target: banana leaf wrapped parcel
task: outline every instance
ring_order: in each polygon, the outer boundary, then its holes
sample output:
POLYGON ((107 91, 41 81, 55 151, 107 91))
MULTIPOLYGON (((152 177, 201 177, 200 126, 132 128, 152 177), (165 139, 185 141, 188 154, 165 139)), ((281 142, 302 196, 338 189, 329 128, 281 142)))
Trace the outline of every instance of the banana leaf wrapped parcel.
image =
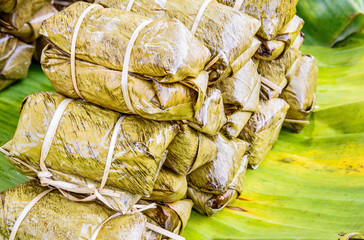
POLYGON ((284 121, 286 115, 289 108, 289 105, 282 99, 274 98, 268 101, 260 101, 259 105, 258 110, 251 118, 240 134, 239 137, 250 144, 248 151, 249 156, 248 159, 249 166, 255 169, 261 164, 277 140, 284 121))
POLYGON ((196 37, 199 40, 211 51, 211 57, 210 62, 207 66, 211 72, 210 77, 211 82, 226 78, 245 64, 238 61, 244 61, 244 59, 239 58, 251 45, 253 39, 260 26, 260 22, 254 18, 214 1, 209 2, 206 7, 204 0, 196 0, 192 1, 186 0, 168 0, 164 1, 154 0, 135 0, 132 5, 128 7, 130 0, 96 0, 95 2, 105 6, 125 10, 129 10, 138 14, 156 19, 167 17, 176 18, 186 25, 196 37), (201 18, 197 15, 202 12, 201 18))
POLYGON ((17 7, 23 0, 0 0, 0 12, 9 13, 13 12, 17 7))
MULTIPOLYGON (((193 202, 189 199, 186 199, 171 203, 163 203, 159 202, 155 208, 148 209, 142 212, 148 218, 148 222, 154 225, 158 226, 171 232, 175 234, 181 235, 189 220, 193 204, 193 202)), ((152 230, 147 229, 146 240, 159 240, 170 239, 152 230)), ((154 202, 141 200, 137 204, 148 205, 154 202)))
POLYGON ((229 138, 236 138, 250 118, 253 113, 257 110, 259 102, 259 97, 261 85, 260 82, 260 76, 257 71, 257 65, 251 58, 235 75, 213 85, 215 87, 221 91, 227 120, 221 131, 229 138))
POLYGON ((261 27, 257 35, 266 40, 271 40, 275 38, 283 27, 295 16, 296 12, 296 6, 299 0, 246 0, 242 1, 234 0, 218 0, 218 2, 225 4, 241 11, 261 21, 261 27))
POLYGON ((80 100, 67 99, 63 96, 53 92, 43 92, 30 95, 24 101, 17 129, 13 138, 0 149, 18 171, 29 177, 38 177, 43 185, 49 185, 64 189, 69 192, 80 193, 91 196, 95 195, 111 208, 121 212, 127 211, 141 197, 149 197, 152 193, 155 182, 166 157, 165 150, 176 135, 179 129, 178 125, 172 122, 156 122, 136 116, 123 116, 115 112, 98 107, 80 100), (55 118, 59 123, 55 126, 55 118), (61 182, 61 188, 57 182, 61 182))
POLYGON ((187 179, 189 186, 199 190, 200 191, 217 194, 221 194, 228 190, 229 185, 230 185, 240 168, 242 159, 249 145, 248 143, 239 139, 234 139, 230 140, 225 137, 220 133, 212 137, 212 139, 218 149, 218 151, 214 160, 205 164, 188 175, 187 179))
POLYGON ((5 12, 1 12, 0 19, 0 24, 9 29, 18 29, 20 28, 31 19, 34 14, 46 4, 51 2, 51 0, 10 0, 3 5, 3 1, 0 2, 0 10, 5 12))
POLYGON ((82 1, 91 3, 95 1, 93 0, 52 0, 52 4, 60 11, 74 3, 78 1, 82 1))
POLYGON ((44 50, 41 62, 43 70, 57 92, 72 98, 82 98, 89 102, 117 111, 128 114, 135 113, 145 118, 162 121, 191 119, 199 109, 205 97, 208 79, 208 73, 203 70, 210 56, 210 51, 198 41, 181 22, 175 19, 166 18, 155 20, 129 12, 111 8, 103 8, 100 4, 87 13, 80 26, 77 39, 73 41, 73 34, 80 16, 91 4, 83 2, 77 2, 69 7, 43 22, 40 33, 50 41, 51 45, 44 50), (141 26, 145 26, 137 36, 130 55, 130 62, 124 66, 127 47, 130 43, 130 39, 141 26), (72 42, 75 46, 75 61, 74 76, 71 70, 72 66, 71 50, 72 42), (123 75, 124 70, 129 73, 123 75))
POLYGON ((288 73, 291 69, 294 63, 302 54, 299 49, 301 46, 304 38, 300 36, 288 50, 285 55, 281 58, 269 61, 259 61, 258 70, 259 74, 261 74, 263 81, 261 92, 261 99, 266 100, 278 97, 281 93, 284 88, 288 85, 288 81, 286 77, 288 73))
MULTIPOLYGON (((156 204, 153 208, 140 212, 132 212, 126 215, 117 215, 114 217, 115 212, 97 203, 80 203, 68 200, 62 194, 57 191, 51 191, 38 200, 26 215, 19 228, 16 233, 16 239, 28 240, 35 239, 90 239, 95 236, 96 240, 107 239, 128 239, 132 240, 157 239, 164 239, 162 235, 151 230, 148 225, 151 224, 176 234, 181 234, 190 214, 192 205, 190 200, 184 200, 168 205, 156 204)), ((32 180, 19 186, 1 193, 0 194, 0 237, 8 239, 16 221, 23 210, 28 204, 40 194, 48 190, 39 186, 36 181, 32 180)), ((147 205, 151 202, 139 202, 140 205, 147 205)))
POLYGON ((0 91, 12 83, 27 76, 29 67, 31 63, 32 56, 34 51, 34 46, 21 41, 15 37, 8 34, 0 33, 0 91))
POLYGON ((171 170, 165 167, 162 167, 155 182, 151 196, 145 199, 153 201, 168 202, 176 202, 182 199, 186 198, 187 186, 187 180, 185 175, 178 174, 171 170))
POLYGON ((285 55, 288 50, 296 40, 299 35, 304 23, 303 19, 295 15, 292 20, 284 27, 274 39, 269 41, 261 39, 262 43, 255 55, 255 57, 261 60, 269 61, 281 58, 285 55))
POLYGON ((299 49, 294 48, 290 48, 287 52, 282 58, 270 61, 259 61, 258 70, 259 74, 268 79, 272 82, 278 85, 282 79, 284 79, 290 70, 293 65, 293 64, 301 55, 301 53, 299 49))
POLYGON ((58 12, 57 9, 54 8, 52 4, 48 3, 46 3, 43 7, 38 10, 30 19, 19 28, 14 29, 14 28, 9 29, 5 27, 0 27, 0 32, 7 33, 12 35, 16 37, 25 42, 30 43, 34 42, 40 35, 39 32, 41 24, 44 20, 58 12))
POLYGON ((315 104, 315 95, 318 77, 318 69, 315 63, 315 58, 310 55, 304 55, 297 60, 287 76, 289 83, 280 96, 283 99, 290 105, 283 127, 290 129, 296 132, 301 132, 306 125, 309 124, 309 118, 314 108, 315 104))
POLYGON ((231 66, 231 74, 228 76, 231 77, 233 76, 243 68, 248 61, 252 59, 252 58, 255 54, 259 48, 261 44, 261 41, 256 37, 254 37, 251 45, 245 52, 238 57, 238 59, 233 62, 231 66))
POLYGON ((168 152, 164 166, 165 166, 177 173, 181 175, 188 175, 188 174, 209 162, 213 161, 216 157, 218 149, 213 141, 208 137, 204 134, 193 129, 186 124, 183 124, 180 131, 170 144, 167 149, 168 152))
POLYGON ((194 207, 198 212, 202 214, 210 217, 216 214, 241 195, 243 190, 243 184, 246 171, 248 163, 247 159, 249 155, 245 155, 242 160, 239 170, 230 184, 227 191, 222 194, 213 194, 200 191, 193 188, 189 187, 187 192, 188 196, 194 203, 194 207))
POLYGON ((210 135, 216 135, 225 124, 227 120, 225 114, 223 98, 220 90, 213 88, 208 87, 206 94, 206 98, 203 102, 201 107, 198 111, 193 118, 187 121, 189 126, 203 133, 210 135))

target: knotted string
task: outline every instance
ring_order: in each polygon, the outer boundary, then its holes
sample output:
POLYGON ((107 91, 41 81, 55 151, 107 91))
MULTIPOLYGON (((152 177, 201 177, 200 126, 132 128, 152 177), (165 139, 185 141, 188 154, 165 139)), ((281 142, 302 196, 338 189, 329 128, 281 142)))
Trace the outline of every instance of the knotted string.
MULTIPOLYGON (((26 206, 19 215, 15 222, 10 235, 9 240, 14 240, 21 224, 27 215, 34 206, 39 201, 46 195, 56 188, 50 188, 37 196, 30 202, 26 206)), ((149 223, 147 222, 146 227, 156 232, 175 240, 186 240, 182 237, 169 231, 149 223)), ((123 213, 117 212, 102 222, 96 229, 89 240, 96 240, 97 236, 104 225, 108 222, 118 217, 123 216, 123 213)), ((152 203, 148 205, 134 205, 132 209, 128 211, 127 215, 142 212, 156 207, 156 203, 152 203)))
MULTIPOLYGON (((92 235, 90 239, 91 240, 96 240, 97 237, 100 231, 105 224, 110 221, 118 217, 123 216, 123 214, 119 212, 118 212, 114 214, 107 219, 102 222, 96 229, 92 235)), ((134 214, 140 212, 142 212, 146 210, 151 209, 156 207, 156 204, 154 203, 147 205, 134 205, 134 206, 126 215, 134 214)))
POLYGON ((115 125, 112 135, 109 149, 105 165, 105 168, 101 184, 99 188, 91 184, 86 187, 81 187, 78 185, 62 181, 55 181, 51 179, 52 173, 48 170, 46 166, 45 161, 49 152, 55 134, 62 116, 64 112, 67 107, 74 99, 64 99, 58 106, 52 118, 44 139, 41 151, 40 161, 39 165, 41 169, 41 171, 37 173, 39 179, 42 186, 52 186, 59 189, 64 196, 69 199, 75 201, 79 201, 83 202, 98 199, 110 208, 113 209, 109 202, 103 196, 117 197, 121 197, 121 193, 116 191, 103 189, 105 185, 109 175, 112 159, 114 152, 117 137, 120 131, 122 121, 124 120, 125 116, 121 116, 115 125), (79 199, 64 191, 82 194, 87 194, 92 195, 83 199, 79 199))
MULTIPOLYGON (((50 192, 56 188, 50 188, 37 196, 30 202, 26 206, 22 211, 15 222, 10 235, 9 240, 14 240, 21 224, 27 215, 37 202, 50 192)), ((147 222, 146 227, 158 233, 168 237, 172 239, 179 240, 186 240, 182 237, 167 230, 152 224, 148 223, 147 222)), ((123 216, 123 213, 117 212, 105 220, 99 225, 91 236, 90 240, 96 240, 97 236, 104 225, 108 222, 118 217, 123 216)), ((132 209, 127 212, 126 215, 134 214, 148 210, 156 207, 156 203, 152 203, 148 205, 134 205, 132 209)))

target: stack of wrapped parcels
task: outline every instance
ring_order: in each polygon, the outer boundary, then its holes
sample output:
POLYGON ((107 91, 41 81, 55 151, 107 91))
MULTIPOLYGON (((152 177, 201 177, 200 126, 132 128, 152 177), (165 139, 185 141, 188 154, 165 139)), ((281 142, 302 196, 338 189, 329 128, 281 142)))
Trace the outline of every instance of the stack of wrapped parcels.
MULTIPOLYGON (((26 77, 33 57, 38 62, 39 62, 43 48, 47 45, 47 41, 39 34, 41 23, 46 19, 55 14, 60 10, 79 0, 0 0, 0 91, 18 80, 26 77)), ((94 0, 89 0, 90 2, 94 0)))
POLYGON ((17 80, 25 78, 32 60, 33 55, 39 59, 44 40, 40 39, 39 30, 42 22, 49 17, 58 12, 50 2, 50 0, 1 0, 0 3, 0 91, 17 80))
POLYGON ((192 207, 202 214, 212 216, 242 194, 244 178, 247 167, 258 168, 276 141, 283 125, 299 133, 307 123, 315 102, 317 71, 313 57, 299 52, 304 37, 300 32, 304 21, 294 14, 297 2, 285 0, 260 1, 252 0, 239 1, 123 0, 97 0, 94 4, 83 2, 75 3, 44 21, 39 32, 50 43, 44 48, 41 58, 42 69, 57 92, 44 92, 32 94, 24 100, 16 133, 0 150, 19 171, 33 180, 0 195, 0 236, 13 239, 96 239, 179 239, 189 217, 192 207))

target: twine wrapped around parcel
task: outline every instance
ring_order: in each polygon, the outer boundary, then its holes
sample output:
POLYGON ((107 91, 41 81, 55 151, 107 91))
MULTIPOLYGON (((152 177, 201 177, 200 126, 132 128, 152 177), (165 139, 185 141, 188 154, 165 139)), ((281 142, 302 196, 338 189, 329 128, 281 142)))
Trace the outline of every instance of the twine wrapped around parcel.
MULTIPOLYGON (((129 63, 132 49, 135 42, 139 34, 146 26, 152 22, 152 20, 148 20, 140 24, 136 29, 132 35, 127 46, 124 61, 122 73, 122 81, 121 79, 122 87, 122 93, 124 97, 127 106, 131 112, 135 114, 135 111, 131 103, 127 85, 129 63)), ((79 18, 76 24, 75 29, 73 33, 71 47, 71 72, 72 82, 75 90, 78 96, 83 99, 82 95, 79 90, 77 84, 76 78, 75 61, 75 52, 77 37, 82 23, 84 19, 89 12, 96 7, 103 7, 98 4, 93 4, 86 8, 79 18)))
MULTIPOLYGON (((177 124, 173 123, 149 121, 136 116, 125 116, 124 120, 120 119, 120 114, 97 107, 79 100, 73 100, 63 115, 53 141, 52 147, 47 150, 46 142, 52 134, 50 128, 55 125, 56 120, 55 111, 60 112, 58 106, 65 98, 57 93, 36 93, 28 97, 24 103, 17 130, 12 140, 3 146, 2 152, 16 168, 26 176, 39 177, 45 185, 49 184, 55 187, 60 187, 66 191, 91 195, 85 200, 105 198, 114 210, 124 213, 132 207, 142 196, 147 197, 152 193, 155 182, 165 159, 165 151, 167 147, 177 133, 179 128, 177 124), (41 167, 41 158, 44 158, 46 151, 50 151, 47 158, 47 169, 41 167), (112 164, 108 178, 105 177, 110 166, 107 158, 112 158, 112 164), (45 120, 42 125, 36 124, 45 120), (115 137, 118 144, 114 145, 115 137), (121 123, 121 128, 117 126, 121 123)), ((72 196, 67 196, 72 200, 72 196)))
MULTIPOLYGON (((51 186, 59 189, 62 194, 67 198, 73 201, 78 201, 82 202, 91 201, 98 199, 111 209, 115 209, 109 203, 103 196, 120 197, 122 194, 116 191, 104 189, 110 170, 113 153, 115 148, 116 138, 120 130, 121 124, 125 116, 120 117, 115 126, 113 131, 112 138, 106 161, 106 165, 104 173, 100 187, 97 189, 94 185, 90 185, 86 188, 78 186, 77 185, 62 181, 55 181, 51 179, 52 174, 47 168, 45 164, 46 159, 56 131, 63 113, 67 106, 74 100, 67 98, 60 103, 55 112, 53 116, 48 129, 42 145, 40 163, 39 165, 42 171, 38 171, 30 166, 27 166, 37 172, 38 177, 42 186, 51 186), (83 199, 77 198, 64 191, 82 194, 89 194, 91 195, 83 199)), ((4 150, 0 147, 0 151, 6 154, 4 150)), ((22 165, 27 165, 23 161, 22 165)))
POLYGON ((166 18, 155 20, 150 24, 146 23, 152 19, 132 13, 112 8, 104 8, 100 5, 92 5, 79 2, 46 20, 41 27, 41 32, 51 43, 43 52, 41 64, 44 72, 51 82, 56 91, 71 98, 82 98, 87 101, 112 110, 124 113, 135 113, 145 118, 160 121, 183 120, 191 118, 200 109, 207 87, 208 73, 202 70, 210 56, 209 50, 193 36, 187 28, 178 20, 166 18), (56 31, 50 26, 54 26, 60 30, 56 31), (97 29, 100 34, 92 34, 97 29), (170 39, 165 42, 161 37, 170 39), (102 46, 95 44, 102 41, 102 46), (112 25, 111 29, 104 25, 112 25), (111 54, 114 50, 118 54, 111 54), (100 90, 97 94, 95 88, 100 90), (159 40, 164 43, 159 44, 159 40))
POLYGON ((281 29, 292 19, 296 12, 296 6, 299 0, 216 0, 219 2, 226 5, 230 6, 247 14, 258 19, 262 24, 260 29, 257 35, 262 38, 267 40, 271 40, 275 38, 278 34, 281 29))
POLYGON ((192 1, 176 1, 174 0, 160 1, 135 0, 130 8, 130 1, 126 0, 96 0, 96 2, 108 7, 125 10, 130 10, 138 14, 156 19, 163 17, 175 18, 183 22, 189 28, 196 38, 200 40, 211 51, 212 55, 204 70, 211 70, 210 79, 211 82, 220 80, 230 76, 233 72, 238 70, 236 67, 245 63, 240 63, 240 57, 250 46, 254 36, 260 26, 260 22, 252 17, 228 7, 224 6, 216 1, 204 0, 192 1))
MULTIPOLYGON (((46 195, 56 188, 51 188, 44 191, 37 196, 30 202, 26 206, 21 212, 17 218, 11 231, 9 238, 9 240, 15 240, 16 235, 19 228, 21 224, 29 212, 39 200, 40 200, 46 195)), ((161 234, 175 240, 186 240, 182 237, 167 230, 147 222, 146 227, 157 233, 161 234)), ((92 234, 90 240, 96 240, 99 233, 103 226, 108 222, 118 217, 123 216, 122 213, 117 212, 102 222, 96 229, 92 234)), ((156 207, 156 203, 152 203, 148 205, 134 205, 133 209, 129 210, 125 215, 139 213, 156 207)))

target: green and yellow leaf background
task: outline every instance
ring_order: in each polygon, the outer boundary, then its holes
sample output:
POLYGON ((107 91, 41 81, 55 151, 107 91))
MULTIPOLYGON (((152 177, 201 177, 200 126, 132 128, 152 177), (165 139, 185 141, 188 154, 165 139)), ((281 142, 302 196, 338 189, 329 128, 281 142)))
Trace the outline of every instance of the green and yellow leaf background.
MULTIPOLYGON (((306 127, 303 133, 295 134, 285 130, 281 132, 278 142, 258 170, 248 170, 243 195, 226 209, 212 218, 208 218, 193 212, 184 234, 187 239, 195 240, 206 239, 278 239, 282 240, 295 239, 338 239, 347 233, 356 232, 364 233, 364 20, 363 12, 364 4, 363 0, 299 0, 298 13, 306 22, 304 29, 306 41, 301 51, 315 55, 319 69, 319 83, 317 93, 317 104, 310 125, 306 127)), ((32 93, 52 89, 50 84, 42 72, 38 64, 32 64, 28 77, 0 93, 0 144, 3 144, 11 138, 16 128, 21 103, 24 97, 32 93)), ((26 181, 25 177, 15 171, 3 156, 0 156, 0 192, 26 181)))

